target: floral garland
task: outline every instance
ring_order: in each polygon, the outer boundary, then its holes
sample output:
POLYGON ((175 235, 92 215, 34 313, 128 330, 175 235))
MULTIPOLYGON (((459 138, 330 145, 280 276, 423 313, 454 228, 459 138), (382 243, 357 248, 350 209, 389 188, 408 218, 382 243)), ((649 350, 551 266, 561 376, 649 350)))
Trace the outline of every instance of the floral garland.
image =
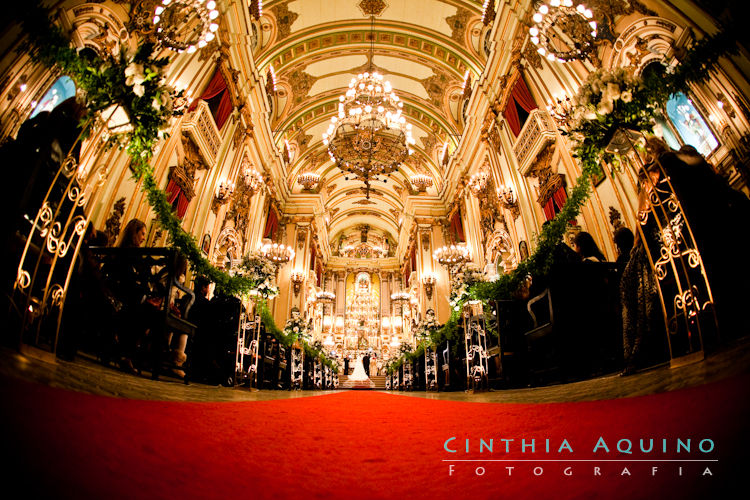
MULTIPOLYGON (((278 328, 269 309, 265 300, 259 300, 257 304, 259 314, 267 332, 275 338, 282 344, 288 347, 294 343, 295 339, 294 335, 288 335, 283 331, 278 328)), ((317 342, 311 345, 305 340, 303 340, 303 348, 306 356, 315 359, 319 359, 325 367, 327 366, 337 373, 338 371, 338 364, 326 355, 321 344, 317 342)))
MULTIPOLYGON (((430 335, 431 343, 436 346, 448 340, 455 341, 459 338, 460 311, 465 301, 470 299, 481 300, 486 307, 489 301, 509 299, 526 284, 529 276, 547 276, 551 267, 554 247, 562 240, 570 221, 576 218, 590 195, 592 177, 601 175, 600 160, 612 161, 613 156, 604 152, 616 131, 622 128, 651 133, 655 116, 673 94, 687 90, 690 83, 701 83, 708 78, 710 69, 721 57, 738 52, 737 38, 730 29, 698 41, 684 56, 676 68, 661 75, 651 74, 639 79, 621 68, 611 71, 600 70, 591 73, 579 90, 568 130, 560 131, 573 140, 573 156, 579 160, 581 172, 562 209, 544 228, 538 238, 535 252, 516 267, 511 273, 502 275, 494 282, 475 282, 464 288, 462 283, 456 282, 457 288, 451 287, 451 315, 445 325, 430 335)), ((402 356, 390 364, 391 370, 397 369, 409 356, 402 356)))
POLYGON ((50 66, 57 66, 75 81, 78 88, 85 94, 87 114, 83 121, 88 124, 98 117, 109 120, 109 110, 119 106, 127 115, 132 129, 111 135, 107 142, 108 146, 118 145, 125 149, 131 161, 130 165, 136 181, 142 181, 142 188, 163 229, 168 232, 170 245, 180 250, 190 263, 195 273, 206 277, 225 293, 235 295, 246 293, 256 287, 257 283, 243 275, 232 276, 212 265, 203 255, 195 238, 183 229, 164 191, 159 187, 150 164, 157 141, 166 136, 165 132, 174 114, 173 100, 180 95, 164 84, 164 73, 169 59, 154 57, 152 44, 142 43, 132 55, 122 51, 118 58, 78 53, 59 27, 49 21, 46 10, 36 4, 21 11, 23 28, 29 38, 24 47, 35 60, 50 66))

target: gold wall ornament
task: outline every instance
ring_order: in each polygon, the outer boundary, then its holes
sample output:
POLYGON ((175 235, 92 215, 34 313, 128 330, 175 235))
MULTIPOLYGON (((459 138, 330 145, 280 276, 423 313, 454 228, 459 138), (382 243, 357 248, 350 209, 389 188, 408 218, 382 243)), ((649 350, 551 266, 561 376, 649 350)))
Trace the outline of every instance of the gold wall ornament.
POLYGON ((485 26, 489 26, 493 23, 496 16, 495 4, 495 0, 484 0, 483 9, 482 22, 485 26))
POLYGON ((104 232, 107 238, 108 246, 114 246, 119 235, 120 231, 122 217, 124 214, 126 197, 121 197, 115 202, 111 213, 105 222, 105 230, 104 232))
POLYGON ((520 208, 518 202, 517 196, 511 186, 499 186, 496 191, 500 206, 510 211, 514 220, 520 216, 520 208))
POLYGON ((235 191, 235 185, 232 181, 222 180, 218 185, 212 201, 211 208, 214 213, 218 212, 219 208, 228 203, 232 197, 235 191))

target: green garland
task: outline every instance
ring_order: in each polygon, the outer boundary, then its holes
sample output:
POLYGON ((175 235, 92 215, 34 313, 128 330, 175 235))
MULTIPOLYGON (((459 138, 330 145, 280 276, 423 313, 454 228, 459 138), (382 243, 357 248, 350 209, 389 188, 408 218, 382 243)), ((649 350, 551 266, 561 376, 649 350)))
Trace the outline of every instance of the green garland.
MULTIPOLYGON (((489 301, 510 299, 525 283, 528 276, 541 277, 547 276, 553 261, 553 249, 563 238, 569 223, 577 217, 591 194, 591 178, 601 175, 600 160, 612 161, 612 156, 604 152, 616 130, 624 128, 650 133, 653 127, 653 115, 659 114, 671 96, 687 90, 690 84, 701 83, 709 77, 710 70, 718 61, 720 57, 739 52, 735 37, 730 31, 723 31, 699 41, 682 57, 680 65, 671 72, 646 74, 644 78, 636 81, 632 89, 619 89, 631 91, 625 98, 622 91, 611 103, 612 107, 601 113, 591 108, 588 116, 580 117, 572 129, 563 133, 574 138, 573 155, 581 165, 581 174, 576 181, 563 208, 543 229, 537 241, 535 252, 516 267, 511 273, 501 276, 494 282, 484 282, 471 285, 468 290, 470 299, 482 301, 487 310, 489 301)), ((464 299, 452 313, 445 325, 430 335, 430 343, 435 347, 451 340, 456 348, 459 337, 459 321, 464 299)), ((591 74, 579 92, 579 100, 603 100, 608 90, 591 84, 598 79, 623 77, 615 72, 611 76, 599 71, 591 74)), ((403 355, 388 364, 389 373, 399 368, 405 360, 411 361, 408 355, 403 355)))
MULTIPOLYGON (((269 308, 264 300, 259 300, 257 305, 261 320, 265 327, 267 333, 269 333, 281 344, 287 347, 291 347, 297 339, 296 334, 286 334, 276 325, 269 308)), ((326 366, 330 368, 336 373, 338 373, 338 365, 326 355, 323 351, 312 346, 306 340, 302 340, 301 343, 306 356, 318 359, 326 366)))
POLYGON ((173 114, 167 105, 171 89, 162 84, 164 70, 169 61, 165 58, 156 59, 153 55, 153 45, 141 44, 132 58, 122 52, 119 58, 103 58, 94 55, 80 56, 59 27, 51 23, 42 7, 36 5, 22 12, 22 25, 29 38, 23 48, 31 53, 33 59, 50 66, 55 65, 74 80, 78 88, 86 93, 87 122, 112 105, 120 105, 129 116, 132 130, 116 136, 109 143, 110 147, 117 143, 125 149, 131 161, 130 165, 136 181, 142 181, 142 188, 162 228, 168 232, 170 245, 180 250, 189 261, 194 272, 211 280, 226 294, 236 295, 255 289, 256 283, 242 276, 232 276, 212 265, 203 255, 195 238, 183 229, 164 191, 158 187, 151 164, 154 148, 173 114), (144 69, 135 86, 127 79, 134 69, 144 69))
MULTIPOLYGON (((82 57, 73 49, 59 27, 50 22, 44 9, 36 5, 23 11, 23 27, 28 35, 29 49, 35 59, 47 65, 56 65, 74 80, 79 88, 86 92, 89 118, 113 104, 121 105, 130 117, 134 129, 120 138, 130 158, 135 178, 143 182, 142 187, 162 227, 168 231, 171 245, 179 249, 188 259, 195 273, 205 276, 226 293, 236 295, 253 289, 256 283, 241 276, 231 276, 213 266, 202 254, 194 237, 184 231, 163 190, 159 189, 150 162, 161 130, 168 125, 167 107, 160 108, 153 103, 164 103, 166 89, 161 84, 163 70, 168 62, 165 58, 154 60, 150 44, 141 45, 131 60, 122 53, 119 60, 106 60, 96 56, 82 57), (137 93, 127 83, 126 69, 133 63, 144 65, 143 89, 137 93)), ((584 121, 576 131, 581 138, 573 151, 583 170, 561 211, 541 232, 535 252, 513 271, 494 282, 474 285, 469 290, 471 298, 484 301, 506 299, 522 286, 528 276, 546 276, 551 265, 554 247, 561 241, 569 221, 576 219, 590 194, 592 176, 602 174, 599 165, 604 149, 616 128, 650 129, 650 122, 644 121, 644 111, 663 107, 670 96, 687 88, 689 84, 704 81, 720 57, 738 52, 735 35, 729 29, 697 42, 682 58, 681 63, 674 72, 663 75, 650 75, 640 85, 631 102, 617 101, 612 113, 597 115, 596 119, 584 121)), ((459 313, 453 311, 447 323, 431 335, 431 342, 436 345, 457 338, 459 313)), ((263 320, 270 332, 278 329, 269 314, 263 320)), ((279 329, 280 339, 285 337, 279 329)))

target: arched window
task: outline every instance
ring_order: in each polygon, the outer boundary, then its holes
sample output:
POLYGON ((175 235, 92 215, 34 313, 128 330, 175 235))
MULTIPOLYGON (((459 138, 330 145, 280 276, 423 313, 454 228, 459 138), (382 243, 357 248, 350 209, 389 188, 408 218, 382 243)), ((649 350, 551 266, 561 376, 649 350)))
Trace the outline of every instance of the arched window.
POLYGON ((75 96, 76 90, 75 84, 71 78, 67 76, 62 76, 55 81, 39 102, 28 118, 33 118, 42 112, 48 112, 67 99, 71 97, 75 96))

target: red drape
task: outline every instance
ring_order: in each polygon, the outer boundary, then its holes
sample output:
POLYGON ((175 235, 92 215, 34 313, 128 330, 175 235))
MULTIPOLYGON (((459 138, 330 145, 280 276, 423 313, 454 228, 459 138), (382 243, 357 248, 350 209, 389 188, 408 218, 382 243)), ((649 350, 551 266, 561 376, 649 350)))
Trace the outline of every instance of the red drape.
POLYGON ((553 199, 549 199, 543 208, 544 213, 546 220, 551 220, 554 218, 555 214, 554 203, 553 199))
MULTIPOLYGON (((202 100, 207 100, 222 94, 220 100, 219 104, 214 115, 214 118, 218 128, 221 129, 231 113, 232 109, 231 99, 227 91, 227 84, 218 68, 208 85, 199 99, 202 100)), ((199 100, 195 100, 188 109, 191 111, 197 106, 199 100)))
POLYGON ((269 211, 267 219, 263 236, 265 238, 275 239, 277 231, 279 226, 278 222, 278 218, 273 207, 269 207, 269 211))
POLYGON ((460 209, 456 211, 451 219, 450 223, 453 234, 456 238, 456 243, 464 242, 466 241, 461 217, 460 209))
POLYGON ((520 132, 522 127, 516 106, 517 105, 527 112, 530 112, 538 107, 537 106, 524 80, 521 76, 517 81, 512 91, 503 114, 513 134, 517 136, 520 132))
MULTIPOLYGON (((567 195, 564 187, 559 188, 547 202, 543 208, 546 220, 551 220, 559 212, 560 212, 565 203, 567 199, 567 195)), ((571 221, 572 224, 575 224, 575 221, 571 221)))
POLYGON ((166 190, 168 202, 174 207, 176 205, 177 214, 178 218, 182 219, 186 213, 189 203, 189 201, 180 187, 174 180, 169 180, 166 190))
POLYGON ((552 198, 557 206, 558 211, 560 211, 564 205, 567 199, 567 195, 563 186, 554 193, 552 198))

